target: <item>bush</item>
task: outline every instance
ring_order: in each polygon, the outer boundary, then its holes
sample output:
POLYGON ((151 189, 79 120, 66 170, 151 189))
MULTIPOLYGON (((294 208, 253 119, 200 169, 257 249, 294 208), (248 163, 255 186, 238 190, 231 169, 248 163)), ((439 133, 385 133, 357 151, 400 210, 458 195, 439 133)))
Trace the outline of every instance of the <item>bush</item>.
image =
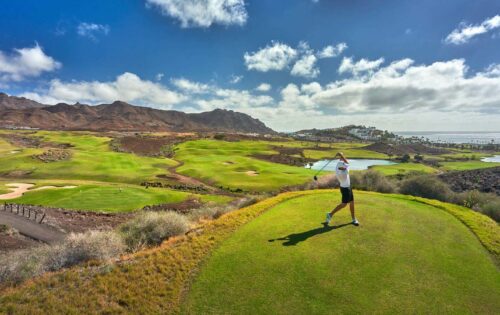
POLYGON ((500 200, 496 200, 485 204, 481 206, 480 210, 478 211, 490 217, 496 221, 496 222, 500 222, 500 200))
POLYGON ((400 193, 410 195, 416 196, 443 201, 449 201, 453 193, 447 185, 435 177, 429 176, 417 176, 402 181, 400 187, 400 193))
POLYGON ((135 251, 145 246, 159 245, 163 241, 171 237, 183 234, 187 232, 189 228, 188 218, 178 213, 170 211, 165 212, 146 212, 139 215, 130 221, 123 224, 120 228, 123 237, 129 251, 135 251))
POLYGON ((353 188, 370 191, 374 191, 384 193, 392 193, 396 190, 394 186, 390 180, 378 171, 372 170, 368 170, 363 172, 356 172, 352 173, 351 178, 351 184, 353 188))
POLYGON ((116 233, 112 232, 89 231, 84 233, 76 234, 70 234, 67 239, 60 243, 53 246, 45 245, 29 249, 9 252, 8 255, 0 256, 0 282, 18 283, 25 280, 49 271, 56 271, 64 267, 69 267, 86 261, 95 259, 100 260, 108 260, 119 255, 124 251, 125 247, 120 237, 116 233))
POLYGON ((53 256, 48 258, 49 266, 50 270, 57 270, 63 267, 67 267, 91 260, 108 260, 116 257, 125 251, 125 246, 122 239, 117 233, 109 231, 104 232, 100 231, 87 231, 89 232, 75 234, 75 233, 70 234, 62 244, 56 245, 52 248, 53 256))
POLYGON ((496 222, 500 222, 500 197, 492 193, 483 193, 476 190, 472 190, 454 194, 452 202, 456 204, 464 206, 472 209, 482 213, 490 217, 496 221, 496 222))
POLYGON ((206 205, 199 208, 193 209, 188 215, 190 220, 194 221, 198 221, 202 219, 208 220, 215 219, 219 218, 221 216, 238 208, 239 207, 232 207, 228 205, 224 206, 215 205, 206 205))

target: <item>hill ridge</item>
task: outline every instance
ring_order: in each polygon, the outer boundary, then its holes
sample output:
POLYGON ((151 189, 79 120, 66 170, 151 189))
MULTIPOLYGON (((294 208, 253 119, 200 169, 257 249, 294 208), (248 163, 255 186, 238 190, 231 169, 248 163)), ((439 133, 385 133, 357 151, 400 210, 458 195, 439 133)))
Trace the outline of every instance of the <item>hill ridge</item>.
POLYGON ((108 104, 89 105, 77 103, 73 105, 62 103, 51 105, 42 104, 28 99, 8 95, 0 92, 0 128, 28 127, 49 130, 77 130, 100 131, 160 131, 183 132, 236 132, 266 134, 276 133, 259 120, 254 118, 247 114, 224 109, 216 109, 211 111, 199 113, 189 113, 173 110, 164 110, 134 105, 118 100, 108 104))

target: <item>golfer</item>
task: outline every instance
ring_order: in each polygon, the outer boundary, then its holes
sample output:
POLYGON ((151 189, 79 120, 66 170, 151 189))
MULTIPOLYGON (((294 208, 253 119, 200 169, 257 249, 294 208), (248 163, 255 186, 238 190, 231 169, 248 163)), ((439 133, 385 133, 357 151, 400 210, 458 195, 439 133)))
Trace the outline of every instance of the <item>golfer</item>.
POLYGON ((350 184, 349 169, 349 163, 341 151, 335 155, 335 157, 339 156, 339 161, 336 166, 336 176, 339 181, 340 185, 340 189, 342 197, 341 203, 335 207, 332 211, 326 214, 326 220, 325 224, 328 225, 331 220, 333 215, 338 211, 345 207, 349 204, 352 219, 352 223, 358 227, 359 223, 355 216, 355 207, 353 194, 352 189, 350 184))

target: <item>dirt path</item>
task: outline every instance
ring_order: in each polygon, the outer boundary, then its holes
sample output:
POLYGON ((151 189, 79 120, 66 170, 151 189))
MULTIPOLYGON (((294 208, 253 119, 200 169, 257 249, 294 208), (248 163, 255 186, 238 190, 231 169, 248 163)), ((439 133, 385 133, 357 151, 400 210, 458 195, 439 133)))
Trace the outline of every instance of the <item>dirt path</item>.
POLYGON ((16 214, 8 212, 0 211, 0 224, 4 224, 11 227, 16 229, 21 234, 40 241, 47 243, 53 243, 64 239, 65 234, 47 225, 43 224, 39 224, 35 222, 16 214))
POLYGON ((4 194, 0 195, 0 200, 6 200, 18 198, 22 196, 25 192, 30 191, 34 191, 48 189, 69 189, 77 187, 75 186, 64 186, 60 187, 52 186, 44 186, 33 189, 29 189, 35 186, 33 185, 35 184, 17 183, 8 183, 10 184, 6 184, 12 191, 9 193, 4 194))

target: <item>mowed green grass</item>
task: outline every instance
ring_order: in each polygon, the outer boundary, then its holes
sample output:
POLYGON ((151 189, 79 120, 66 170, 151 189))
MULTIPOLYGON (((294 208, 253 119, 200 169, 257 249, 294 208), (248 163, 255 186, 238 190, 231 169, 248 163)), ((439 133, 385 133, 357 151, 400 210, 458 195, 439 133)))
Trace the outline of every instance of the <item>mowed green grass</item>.
POLYGON ((254 154, 277 154, 270 147, 270 143, 262 141, 246 141, 232 142, 212 140, 198 140, 183 143, 177 146, 178 150, 174 158, 185 164, 177 168, 177 172, 189 176, 201 179, 212 184, 235 189, 239 188, 246 191, 270 191, 285 186, 301 184, 311 180, 315 172, 309 169, 268 162, 250 157, 254 154), (255 176, 248 176, 247 171, 253 171, 259 174, 255 176))
POLYGON ((485 162, 473 160, 471 161, 447 162, 441 162, 440 165, 441 163, 443 169, 449 171, 460 171, 476 169, 488 168, 493 167, 500 166, 500 163, 490 162, 485 162))
MULTIPOLYGON (((52 207, 60 207, 70 209, 109 212, 127 212, 142 209, 145 205, 150 205, 172 203, 178 203, 190 198, 197 199, 203 202, 211 202, 219 204, 231 201, 232 197, 212 195, 203 195, 193 194, 186 192, 157 188, 147 188, 134 185, 99 183, 93 184, 79 184, 74 188, 67 188, 47 189, 29 192, 25 193, 22 197, 7 201, 22 204, 27 204, 42 205, 52 207)), ((50 184, 37 183, 38 187, 50 184)), ((73 185, 70 183, 65 183, 57 186, 73 185)))
POLYGON ((342 210, 333 218, 333 228, 323 228, 321 224, 327 209, 331 209, 339 200, 338 193, 318 194, 296 198, 279 204, 237 231, 214 252, 195 280, 186 299, 184 313, 195 314, 391 314, 452 314, 461 313, 496 314, 500 308, 500 273, 487 252, 468 228, 447 212, 418 202, 356 191, 355 195, 361 226, 350 225, 348 210, 342 210))
POLYGON ((380 165, 372 166, 370 169, 376 170, 387 176, 395 175, 400 174, 406 174, 412 172, 417 172, 421 173, 430 174, 438 172, 438 170, 434 168, 424 164, 418 163, 398 163, 400 164, 388 165, 380 165))
POLYGON ((20 153, 0 155, 0 174, 6 174, 13 171, 30 171, 31 173, 25 177, 33 179, 63 179, 90 180, 110 182, 137 183, 146 180, 154 179, 158 175, 168 173, 167 168, 178 163, 170 159, 143 157, 132 154, 111 151, 109 147, 110 138, 97 136, 92 134, 73 132, 48 132, 42 131, 35 134, 39 136, 43 136, 45 140, 60 143, 71 143, 74 147, 69 149, 73 155, 71 160, 45 163, 33 158, 33 155, 42 153, 45 149, 24 148, 20 153))

